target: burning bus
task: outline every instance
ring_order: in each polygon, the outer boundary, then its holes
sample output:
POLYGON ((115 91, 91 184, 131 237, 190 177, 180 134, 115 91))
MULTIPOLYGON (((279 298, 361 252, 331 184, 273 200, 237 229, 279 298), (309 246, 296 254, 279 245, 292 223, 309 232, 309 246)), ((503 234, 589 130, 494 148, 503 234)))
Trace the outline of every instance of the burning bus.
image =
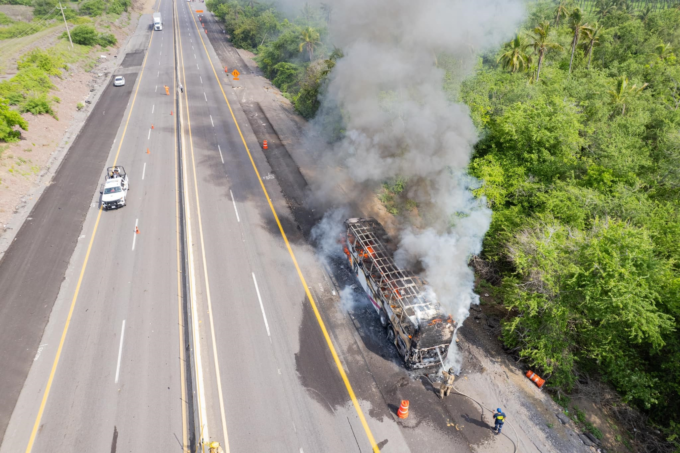
POLYGON ((432 290, 418 277, 412 273, 397 266, 393 260, 394 248, 384 228, 374 219, 352 218, 345 221, 344 251, 349 261, 350 266, 380 317, 381 324, 386 328, 388 340, 394 344, 403 359, 407 370, 439 365, 445 358, 454 333, 454 321, 444 313, 432 290))

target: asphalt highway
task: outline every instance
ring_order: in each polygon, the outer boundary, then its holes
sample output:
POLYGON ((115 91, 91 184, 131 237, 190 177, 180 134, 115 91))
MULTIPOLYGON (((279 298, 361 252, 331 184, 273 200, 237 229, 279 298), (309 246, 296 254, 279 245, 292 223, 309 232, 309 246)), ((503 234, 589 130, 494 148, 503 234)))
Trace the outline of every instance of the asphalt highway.
MULTIPOLYGON (((128 82, 129 102, 113 89, 107 89, 101 102, 119 100, 126 109, 120 120, 97 124, 95 134, 118 130, 110 150, 105 166, 96 170, 102 182, 106 165, 124 165, 131 180, 127 206, 110 212, 99 209, 99 190, 86 185, 75 188, 89 192, 89 207, 74 251, 64 250, 60 259, 70 261, 40 342, 24 353, 30 368, 10 420, 0 452, 57 452, 188 451, 193 429, 205 441, 219 441, 227 452, 368 452, 389 444, 389 452, 409 451, 399 425, 382 409, 375 409, 381 397, 360 365, 348 362, 347 350, 352 348, 353 336, 327 326, 329 315, 317 309, 316 298, 336 291, 297 229, 279 185, 236 98, 238 92, 219 71, 220 65, 195 12, 203 3, 160 0, 156 6, 164 18, 164 30, 152 33, 150 16, 143 16, 134 39, 146 41, 144 58, 134 57, 123 68, 128 82), (193 338, 184 337, 183 302, 190 306, 193 338), (195 358, 195 374, 187 376, 186 363, 195 358), (180 205, 185 207, 186 230, 180 223, 180 205), (181 252, 182 230, 186 233, 186 257, 181 252), (177 72, 183 91, 174 85, 177 72), (182 128, 176 130, 178 114, 182 128)), ((68 189, 59 196, 69 199, 68 189)), ((84 165, 78 171, 93 171, 84 165)))

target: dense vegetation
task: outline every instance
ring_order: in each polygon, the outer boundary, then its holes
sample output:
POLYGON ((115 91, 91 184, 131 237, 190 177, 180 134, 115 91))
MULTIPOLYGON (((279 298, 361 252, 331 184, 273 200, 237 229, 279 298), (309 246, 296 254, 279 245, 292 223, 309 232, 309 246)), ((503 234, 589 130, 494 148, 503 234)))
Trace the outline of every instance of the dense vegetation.
POLYGON ((533 367, 539 367, 554 387, 569 389, 582 373, 608 381, 629 402, 646 411, 666 429, 680 408, 680 67, 674 50, 680 49, 680 8, 633 8, 626 0, 600 1, 586 11, 564 1, 538 3, 523 30, 496 55, 484 58, 475 76, 464 83, 461 94, 484 138, 478 143, 470 171, 484 182, 478 193, 486 197, 495 214, 484 247, 484 258, 493 264, 503 279, 498 293, 510 313, 504 325, 504 341, 533 367))
MULTIPOLYGON (((58 0, 0 0, 0 4, 13 4, 33 7, 34 19, 30 22, 18 20, 13 20, 4 14, 0 13, 0 40, 24 37, 38 32, 63 20, 58 0)), ((128 10, 131 5, 131 0, 85 0, 81 2, 69 5, 65 1, 61 3, 64 8, 64 17, 74 23, 78 23, 78 17, 97 17, 105 13, 112 14, 120 14, 128 10)))
MULTIPOLYGON (((19 113, 48 114, 56 118, 54 104, 60 101, 58 97, 49 95, 54 86, 51 77, 61 77, 64 70, 68 69, 68 63, 72 63, 83 57, 92 46, 108 47, 118 42, 112 33, 100 33, 92 24, 93 20, 87 16, 97 16, 104 13, 119 14, 126 10, 131 4, 131 0, 85 0, 76 9, 69 7, 64 10, 66 18, 71 24, 78 24, 69 31, 76 48, 66 50, 58 45, 47 51, 36 49, 22 56, 17 64, 17 73, 10 79, 0 82, 0 142, 19 140, 20 134, 16 127, 27 130, 28 124, 19 113)), ((36 0, 24 2, 23 0, 0 0, 0 3, 18 4, 34 7, 35 19, 31 22, 13 20, 0 12, 0 39, 13 39, 23 37, 51 26, 51 22, 63 20, 56 0, 36 0)), ((65 31, 60 37, 65 40, 69 40, 65 31)))
POLYGON ((285 19, 269 4, 239 0, 206 0, 207 8, 223 21, 233 43, 238 47, 256 52, 258 64, 265 74, 294 105, 297 111, 306 118, 312 118, 319 107, 318 94, 323 81, 341 54, 338 50, 329 48, 325 42, 326 28, 328 17, 324 10, 305 6, 293 22, 285 19))

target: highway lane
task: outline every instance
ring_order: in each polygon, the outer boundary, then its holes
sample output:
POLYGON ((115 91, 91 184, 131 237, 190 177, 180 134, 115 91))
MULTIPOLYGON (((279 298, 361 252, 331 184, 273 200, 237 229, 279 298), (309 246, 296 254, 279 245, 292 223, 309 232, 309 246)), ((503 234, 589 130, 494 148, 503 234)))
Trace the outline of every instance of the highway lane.
MULTIPOLYGON (((129 205, 116 211, 102 212, 91 208, 83 230, 86 239, 96 230, 90 250, 78 250, 74 256, 71 273, 77 274, 85 259, 84 252, 90 256, 80 285, 75 278, 68 279, 62 289, 63 299, 52 314, 53 326, 48 327, 41 343, 49 346, 29 374, 1 451, 13 452, 25 450, 42 401, 43 393, 73 294, 79 292, 49 396, 44 402, 44 412, 37 423, 32 452, 108 451, 162 451, 181 450, 186 437, 183 426, 183 401, 180 357, 176 211, 175 182, 175 139, 173 91, 167 97, 163 85, 173 86, 174 67, 172 29, 172 2, 164 1, 159 6, 165 20, 165 30, 153 33, 143 70, 137 78, 137 85, 108 160, 108 165, 116 163, 125 167, 130 177, 129 205), (141 234, 134 234, 137 225, 141 234)), ((148 24, 152 21, 149 15, 140 20, 148 24)))
MULTIPOLYGON (((205 374, 210 438, 220 440, 222 420, 215 362, 212 357, 215 348, 223 394, 228 444, 233 451, 370 451, 372 447, 332 357, 266 199, 225 100, 220 85, 225 89, 268 191, 306 272, 319 266, 297 231, 280 189, 234 96, 237 91, 220 76, 221 84, 216 80, 210 61, 218 62, 208 43, 205 48, 203 31, 188 14, 190 8, 201 9, 201 4, 179 2, 178 6, 187 104, 187 148, 189 162, 195 165, 195 178, 192 171, 187 185, 198 194, 202 231, 197 231, 195 254, 200 262, 205 248, 205 263, 199 263, 197 283, 205 297, 200 300, 201 312, 213 314, 203 318, 201 337, 207 345, 203 364, 211 370, 205 374), (211 324, 215 326, 215 344, 211 342, 211 324)), ((380 420, 368 419, 369 431, 384 445, 389 438, 390 451, 408 451, 397 425, 381 415, 380 420)), ((329 294, 332 290, 318 272, 308 272, 315 277, 310 281, 323 287, 329 294)), ((362 415, 368 417, 367 404, 363 401, 362 415)), ((191 214, 199 224, 198 213, 195 208, 191 214)))

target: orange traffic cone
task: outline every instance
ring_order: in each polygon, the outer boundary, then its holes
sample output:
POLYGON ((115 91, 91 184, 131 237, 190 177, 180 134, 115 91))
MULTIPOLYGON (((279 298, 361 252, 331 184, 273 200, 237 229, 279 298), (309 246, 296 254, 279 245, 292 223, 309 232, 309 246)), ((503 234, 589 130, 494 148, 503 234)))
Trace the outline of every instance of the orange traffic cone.
POLYGON ((136 234, 140 234, 140 232, 137 226, 135 228, 135 232, 136 234))
POLYGON ((173 111, 171 111, 170 115, 172 116, 173 115, 173 111))
POLYGON ((150 154, 150 151, 148 147, 147 150, 147 154, 150 154))
POLYGON ((207 32, 207 28, 205 31, 206 35, 208 31, 207 32))
POLYGON ((154 129, 154 125, 152 123, 151 127, 152 131, 154 129))
POLYGON ((402 400, 398 411, 397 414, 400 419, 406 419, 408 416, 409 401, 407 400, 402 400))
POLYGON ((267 150, 268 149, 268 145, 267 140, 264 140, 263 143, 263 149, 267 150))
POLYGON ((541 387, 545 384, 545 380, 541 378, 533 372, 531 370, 527 371, 525 375, 533 382, 537 385, 538 388, 543 388, 541 387))

